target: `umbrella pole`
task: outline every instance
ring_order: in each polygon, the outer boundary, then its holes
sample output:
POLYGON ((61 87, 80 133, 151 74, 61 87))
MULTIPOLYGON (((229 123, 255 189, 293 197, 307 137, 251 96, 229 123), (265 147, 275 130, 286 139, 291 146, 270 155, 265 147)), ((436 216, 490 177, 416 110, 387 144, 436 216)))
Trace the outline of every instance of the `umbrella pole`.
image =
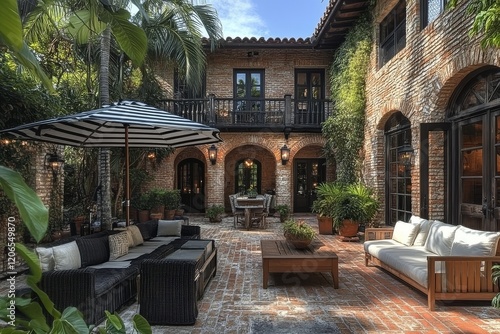
POLYGON ((129 150, 128 135, 129 125, 125 124, 125 169, 126 179, 125 192, 126 220, 126 226, 129 226, 130 222, 130 186, 129 181, 130 183, 129 176, 129 150))

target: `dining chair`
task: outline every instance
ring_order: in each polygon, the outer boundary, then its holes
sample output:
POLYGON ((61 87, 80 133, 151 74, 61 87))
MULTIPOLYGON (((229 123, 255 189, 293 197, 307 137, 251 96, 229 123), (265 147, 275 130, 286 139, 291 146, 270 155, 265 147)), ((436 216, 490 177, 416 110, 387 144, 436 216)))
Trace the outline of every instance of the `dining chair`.
POLYGON ((260 221, 260 227, 262 228, 266 228, 268 227, 267 220, 268 215, 269 217, 270 206, 272 199, 272 195, 268 194, 264 194, 265 198, 264 203, 264 208, 261 214, 260 221))
POLYGON ((234 218, 233 225, 234 223, 234 228, 236 228, 238 223, 240 223, 239 220, 239 218, 244 216, 244 210, 237 209, 236 206, 236 202, 237 194, 231 194, 233 195, 229 195, 229 197, 232 213, 234 218))

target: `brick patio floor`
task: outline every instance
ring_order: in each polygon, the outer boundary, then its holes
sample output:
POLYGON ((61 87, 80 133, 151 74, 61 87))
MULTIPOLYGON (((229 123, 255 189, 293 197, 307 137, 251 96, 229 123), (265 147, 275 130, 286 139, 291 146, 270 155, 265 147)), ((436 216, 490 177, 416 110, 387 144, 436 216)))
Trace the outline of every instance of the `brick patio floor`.
MULTIPOLYGON (((246 230, 241 228, 233 229, 233 217, 226 217, 221 224, 212 224, 202 217, 190 217, 190 223, 201 226, 202 238, 215 239, 218 250, 218 272, 208 286, 203 298, 199 303, 199 315, 194 326, 153 326, 153 334, 172 333, 242 333, 316 333, 500 333, 500 310, 492 308, 488 302, 437 303, 436 311, 428 312, 426 295, 408 286, 381 269, 373 266, 364 267, 362 242, 349 243, 339 241, 337 236, 318 235, 321 241, 333 246, 339 258, 339 289, 333 289, 330 274, 270 274, 269 289, 262 289, 262 274, 260 240, 282 238, 281 223, 275 218, 271 218, 270 228, 246 230), (264 326, 280 323, 286 328, 264 326)), ((139 305, 135 303, 121 310, 120 314, 128 324, 134 313, 139 313, 139 305)), ((317 228, 315 217, 306 215, 295 218, 303 218, 317 228)))
MULTIPOLYGON (((337 236, 319 235, 321 241, 333 246, 339 258, 339 272, 340 284, 339 289, 332 288, 332 280, 330 274, 270 274, 269 289, 262 289, 262 274, 260 240, 282 238, 281 223, 275 218, 271 218, 271 227, 265 230, 255 229, 248 231, 241 228, 233 229, 233 217, 226 217, 221 224, 212 224, 201 217, 190 217, 191 224, 201 225, 202 238, 215 239, 218 250, 218 269, 199 304, 199 315, 194 326, 154 326, 153 333, 255 333, 256 324, 264 321, 289 324, 288 333, 293 333, 294 324, 309 322, 337 327, 339 333, 500 333, 500 311, 491 307, 489 302, 438 303, 435 312, 429 312, 425 295, 403 283, 381 269, 373 266, 365 267, 362 243, 341 242, 337 236)), ((137 304, 133 304, 121 313, 126 320, 139 310, 137 304)), ((302 216, 311 224, 317 228, 317 220, 312 216, 302 216)))

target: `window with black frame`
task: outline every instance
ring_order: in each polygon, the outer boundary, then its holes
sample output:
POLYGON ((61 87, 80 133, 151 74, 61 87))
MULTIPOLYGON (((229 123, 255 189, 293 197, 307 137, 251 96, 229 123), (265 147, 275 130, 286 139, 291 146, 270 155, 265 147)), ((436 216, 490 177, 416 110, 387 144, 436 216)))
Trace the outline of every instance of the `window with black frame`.
POLYGON ((402 0, 395 7, 384 19, 380 24, 380 34, 379 57, 379 67, 381 67, 391 59, 406 46, 406 1, 402 0))
POLYGON ((435 20, 444 10, 447 3, 447 0, 422 0, 420 9, 421 11, 421 21, 422 23, 421 28, 424 28, 435 20))
POLYGON ((412 202, 411 198, 412 192, 411 166, 401 159, 401 149, 407 145, 411 145, 411 137, 410 122, 405 116, 400 113, 395 113, 388 121, 385 128, 386 146, 386 173, 387 177, 386 200, 386 224, 392 226, 399 220, 408 221, 412 214, 412 202))

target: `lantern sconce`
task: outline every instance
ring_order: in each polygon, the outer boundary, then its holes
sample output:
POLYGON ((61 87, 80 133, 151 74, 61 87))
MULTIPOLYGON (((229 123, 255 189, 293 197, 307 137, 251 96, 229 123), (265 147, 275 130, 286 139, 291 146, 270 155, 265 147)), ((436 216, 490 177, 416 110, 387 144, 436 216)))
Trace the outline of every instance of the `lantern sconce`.
POLYGON ((408 169, 411 165, 412 159, 414 154, 414 150, 411 146, 411 145, 406 142, 405 143, 402 147, 398 149, 398 157, 399 162, 403 164, 408 169))
POLYGON ((215 164, 217 160, 217 151, 218 151, 217 147, 213 144, 208 148, 208 156, 210 161, 212 165, 216 165, 215 164))
POLYGON ((281 155, 282 165, 287 165, 285 164, 289 161, 290 155, 290 150, 285 144, 281 149, 281 155))
POLYGON ((58 174, 64 162, 64 158, 63 160, 57 153, 47 153, 45 157, 44 165, 47 170, 52 170, 53 174, 56 175, 58 174))

